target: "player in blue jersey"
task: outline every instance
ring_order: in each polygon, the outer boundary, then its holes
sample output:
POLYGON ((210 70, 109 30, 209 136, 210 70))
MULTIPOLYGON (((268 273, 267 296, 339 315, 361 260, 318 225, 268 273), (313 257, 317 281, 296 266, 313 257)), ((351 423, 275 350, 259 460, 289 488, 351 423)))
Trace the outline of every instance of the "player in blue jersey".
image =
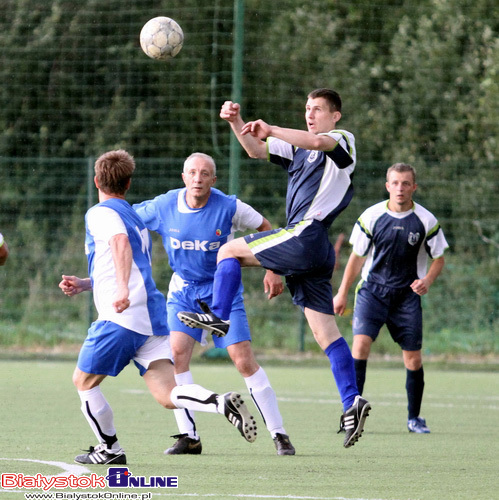
POLYGON ((81 400, 81 409, 100 444, 74 459, 79 464, 126 464, 126 456, 117 438, 112 409, 99 388, 107 375, 116 376, 133 360, 154 398, 167 409, 183 408, 222 414, 236 427, 247 441, 252 442, 256 437, 256 423, 238 394, 234 392, 218 395, 198 385, 192 384, 176 386, 167 323, 165 298, 157 289, 152 277, 150 257, 151 243, 147 229, 125 198, 135 166, 133 158, 124 149, 104 153, 95 163, 95 183, 99 193, 99 203, 88 210, 85 217, 86 227, 85 249, 88 261, 89 277, 84 279, 64 274, 59 286, 66 295, 72 296, 85 291, 93 290, 98 319, 91 326, 81 349, 73 376, 73 380, 81 400))
MULTIPOLYGON (((199 302, 211 303, 217 254, 222 244, 234 238, 234 232, 250 229, 261 231, 269 230, 272 226, 261 214, 235 197, 226 195, 214 187, 216 180, 216 164, 211 156, 201 153, 194 153, 185 160, 182 178, 186 187, 169 191, 155 198, 133 206, 148 228, 160 234, 173 271, 167 299, 168 321, 175 364, 175 378, 178 385, 193 383, 193 377, 189 366, 196 341, 206 346, 206 332, 199 328, 193 329, 183 324, 177 317, 177 313, 187 308, 202 312, 199 302)), ((251 336, 243 300, 243 287, 241 282, 233 301, 230 317, 231 327, 225 337, 212 337, 216 348, 225 348, 241 375, 271 435, 279 455, 295 455, 295 450, 284 428, 275 393, 263 368, 257 363, 251 345, 251 336)), ((169 454, 200 454, 203 448, 196 427, 193 412, 186 410, 174 410, 180 434, 173 436, 178 441, 164 453, 169 454)), ((264 286, 269 299, 283 292, 282 278, 267 270, 264 280, 264 286)))
POLYGON ((8 246, 3 237, 2 233, 0 233, 0 266, 4 265, 9 255, 9 250, 8 246))
POLYGON ((408 428, 411 433, 430 433, 425 420, 420 415, 424 385, 424 375, 421 350, 422 344, 422 321, 421 296, 425 295, 444 267, 444 252, 448 246, 437 219, 428 211, 413 201, 412 197, 417 188, 415 172, 412 166, 402 163, 396 163, 387 170, 386 187, 390 198, 367 209, 356 222, 350 239, 353 249, 346 267, 342 281, 334 300, 335 312, 342 315, 346 308, 348 292, 357 275, 362 271, 362 279, 357 287, 353 319, 353 353, 359 391, 363 393, 367 363, 372 344, 376 339, 382 326, 386 324, 393 340, 401 346, 406 372, 406 386, 408 402, 408 428), (427 271, 428 257, 433 259, 427 271))
POLYGON ((286 227, 234 239, 223 246, 219 251, 211 310, 204 314, 188 311, 179 312, 179 318, 190 326, 210 329, 223 336, 231 323, 229 319, 233 298, 240 286, 242 266, 263 267, 286 277, 286 283, 292 295, 294 303, 302 308, 316 340, 330 360, 331 368, 341 397, 346 433, 343 446, 350 447, 359 439, 371 406, 368 401, 360 396, 356 385, 354 364, 350 348, 340 333, 335 321, 332 299, 331 279, 335 263, 334 249, 328 238, 328 230, 336 216, 347 206, 353 195, 351 178, 356 162, 355 137, 348 131, 335 129, 341 117, 341 98, 334 90, 318 89, 309 94, 305 109, 307 131, 272 126, 261 120, 245 123, 241 117, 239 104, 228 101, 222 106, 220 117, 229 122, 234 133, 250 157, 270 160, 288 172, 288 187, 286 201, 287 223, 286 227))

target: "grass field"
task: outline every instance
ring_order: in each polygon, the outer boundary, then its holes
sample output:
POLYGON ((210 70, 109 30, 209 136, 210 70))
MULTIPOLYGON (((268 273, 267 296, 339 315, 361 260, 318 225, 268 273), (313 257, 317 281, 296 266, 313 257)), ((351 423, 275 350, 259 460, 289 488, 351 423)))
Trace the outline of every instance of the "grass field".
MULTIPOLYGON (((432 430, 430 435, 409 434, 406 427, 405 375, 403 369, 369 368, 365 395, 374 405, 364 435, 353 448, 342 448, 343 435, 336 435, 341 407, 327 363, 319 361, 317 367, 294 365, 265 367, 277 393, 287 429, 297 450, 295 457, 278 456, 258 414, 259 436, 254 444, 247 444, 221 415, 197 414, 198 427, 203 441, 203 454, 199 456, 165 456, 162 451, 174 441, 169 436, 177 432, 172 412, 162 409, 151 397, 134 367, 130 366, 117 378, 106 380, 101 388, 114 409, 119 438, 127 453, 129 470, 135 476, 178 476, 178 488, 113 489, 114 495, 151 494, 143 498, 208 498, 221 499, 252 498, 256 499, 365 500, 487 500, 499 498, 499 378, 497 372, 475 371, 442 371, 426 366, 426 389, 422 413, 432 430)), ((72 469, 74 456, 96 441, 79 409, 79 399, 71 381, 73 362, 0 361, 1 419, 0 472, 27 476, 92 473, 105 477, 107 467, 89 466, 85 472, 72 469)), ((200 365, 192 366, 196 381, 218 392, 237 390, 248 396, 244 382, 230 364, 200 365)), ((51 498, 121 498, 117 496, 101 496, 104 490, 50 490, 51 498)), ((0 488, 0 500, 23 499, 25 493, 42 491, 0 488)))

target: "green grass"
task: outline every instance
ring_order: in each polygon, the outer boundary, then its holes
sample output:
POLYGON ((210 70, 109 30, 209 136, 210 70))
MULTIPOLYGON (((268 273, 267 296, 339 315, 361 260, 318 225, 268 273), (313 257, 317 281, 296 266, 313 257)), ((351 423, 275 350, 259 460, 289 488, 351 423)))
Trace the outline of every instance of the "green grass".
MULTIPOLYGON (((342 448, 343 435, 336 435, 341 407, 327 362, 318 361, 316 367, 294 364, 265 367, 278 396, 286 427, 297 450, 295 457, 276 457, 273 444, 259 416, 259 438, 250 445, 219 415, 197 413, 198 428, 203 440, 203 454, 199 456, 165 456, 162 451, 174 441, 169 436, 177 432, 172 412, 164 410, 152 399, 134 367, 130 366, 118 377, 104 381, 102 389, 114 410, 120 443, 126 448, 130 471, 136 476, 179 476, 179 489, 139 489, 137 493, 151 492, 154 498, 212 498, 216 499, 253 498, 404 500, 487 500, 497 498, 499 461, 499 386, 496 372, 426 369, 426 389, 422 413, 432 430, 430 435, 410 435, 406 429, 405 375, 403 369, 369 367, 365 394, 374 405, 364 435, 353 448, 342 448)), ((61 473, 61 467, 24 460, 54 461, 71 464, 75 455, 96 442, 79 409, 80 402, 71 380, 74 363, 54 361, 0 361, 1 401, 0 417, 2 423, 0 459, 0 472, 51 475, 61 473)), ((197 364, 192 367, 196 381, 218 392, 237 390, 248 395, 243 381, 231 364, 197 364)), ((0 500, 24 499, 24 490, 2 491, 0 487, 0 500)), ((89 471, 105 476, 108 468, 92 466, 89 471)), ((80 488, 79 493, 91 493, 80 488)))

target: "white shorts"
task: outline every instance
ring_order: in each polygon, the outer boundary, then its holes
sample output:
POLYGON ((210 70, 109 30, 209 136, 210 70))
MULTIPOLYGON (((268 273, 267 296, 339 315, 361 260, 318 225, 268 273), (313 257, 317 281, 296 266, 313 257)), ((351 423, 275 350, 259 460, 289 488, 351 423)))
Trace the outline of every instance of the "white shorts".
POLYGON ((145 372, 152 362, 161 359, 170 359, 173 363, 173 357, 170 344, 170 338, 168 334, 164 336, 150 336, 147 340, 144 345, 137 350, 133 359, 135 363, 143 367, 145 372))

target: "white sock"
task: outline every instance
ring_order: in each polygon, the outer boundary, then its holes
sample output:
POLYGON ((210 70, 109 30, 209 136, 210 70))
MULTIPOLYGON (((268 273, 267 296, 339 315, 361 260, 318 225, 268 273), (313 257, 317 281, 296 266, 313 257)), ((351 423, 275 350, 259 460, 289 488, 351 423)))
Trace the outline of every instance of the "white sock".
MULTIPOLYGON (((174 414, 178 428, 180 434, 186 434, 193 439, 199 439, 196 429, 195 422, 195 412, 185 408, 183 409, 175 409, 174 414)), ((187 371, 179 374, 175 374, 175 380, 177 385, 179 386, 193 383, 193 377, 191 371, 187 371)))
POLYGON ((196 384, 185 384, 187 385, 175 386, 171 392, 170 396, 171 400, 177 408, 184 408, 190 410, 224 414, 223 395, 219 396, 213 392, 208 390, 201 386, 196 384))
POLYGON ((246 385, 255 404, 261 415, 268 430, 273 438, 278 433, 287 434, 283 426, 283 420, 279 410, 276 395, 270 384, 268 377, 261 366, 252 376, 244 378, 246 385))
POLYGON ((86 391, 78 391, 79 396, 82 404, 81 409, 85 417, 98 440, 105 445, 108 450, 116 450, 121 448, 116 437, 116 430, 114 424, 113 412, 110 406, 101 391, 99 386, 86 391))

